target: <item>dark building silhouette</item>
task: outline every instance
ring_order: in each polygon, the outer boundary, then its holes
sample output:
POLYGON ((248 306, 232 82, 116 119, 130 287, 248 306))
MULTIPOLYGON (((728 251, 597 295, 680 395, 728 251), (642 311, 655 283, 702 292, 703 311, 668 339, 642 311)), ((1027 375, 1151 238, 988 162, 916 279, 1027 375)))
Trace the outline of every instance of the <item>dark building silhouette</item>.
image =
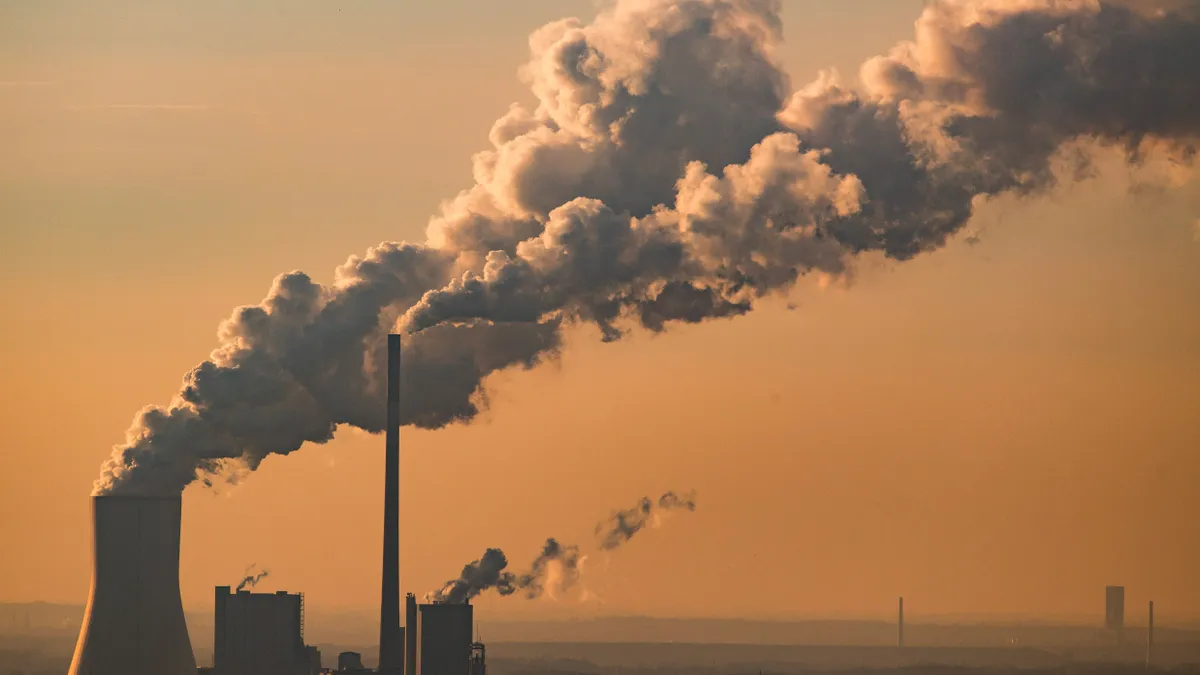
POLYGON ((1124 618, 1124 586, 1106 586, 1106 616, 1105 625, 1107 629, 1115 632, 1116 641, 1119 645, 1123 640, 1124 618))
POLYGON ((341 672, 357 672, 365 670, 362 660, 361 653, 349 651, 338 653, 337 662, 337 670, 341 672))
POLYGON ((420 616, 420 648, 419 661, 420 675, 470 675, 473 640, 473 607, 469 604, 424 604, 419 606, 420 616))
POLYGON ((229 586, 219 586, 215 591, 214 675, 313 675, 321 669, 319 652, 313 647, 305 646, 303 636, 303 595, 284 592, 255 594, 245 590, 232 594, 229 586))

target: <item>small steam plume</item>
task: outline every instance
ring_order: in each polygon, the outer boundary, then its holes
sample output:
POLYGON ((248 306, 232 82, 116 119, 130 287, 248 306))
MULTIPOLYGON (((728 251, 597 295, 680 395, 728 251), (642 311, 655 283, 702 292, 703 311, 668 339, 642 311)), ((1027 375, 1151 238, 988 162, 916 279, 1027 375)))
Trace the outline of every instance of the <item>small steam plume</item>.
POLYGON ((597 524, 596 532, 601 550, 612 550, 627 542, 638 532, 654 521, 658 511, 662 510, 685 509, 692 512, 696 508, 694 492, 684 496, 680 496, 673 492, 666 492, 656 502, 645 496, 632 508, 616 511, 607 519, 597 524))
POLYGON ((239 592, 245 589, 253 589, 257 583, 269 575, 269 570, 264 569, 256 573, 253 571, 256 565, 252 564, 247 569, 244 577, 236 587, 235 592, 239 592))
POLYGON ((776 58, 783 35, 779 0, 617 0, 603 5, 591 24, 568 18, 534 31, 523 76, 538 103, 534 109, 515 104, 491 127, 490 147, 472 157, 475 184, 448 201, 430 221, 426 243, 385 243, 347 261, 325 285, 296 270, 280 275, 260 304, 237 308, 218 330, 219 347, 187 375, 170 405, 145 407, 102 468, 94 494, 176 495, 191 482, 257 468, 266 457, 329 441, 340 424, 377 432, 384 428, 385 334, 397 328, 403 336, 403 423, 430 429, 471 420, 486 403, 484 379, 501 368, 532 367, 558 353, 563 326, 590 323, 609 341, 638 326, 650 331, 748 313, 762 298, 784 294, 802 275, 848 276, 860 254, 878 253, 900 262, 939 248, 967 225, 977 204, 991 196, 1045 194, 1061 180, 1086 176, 1089 147, 1119 147, 1134 164, 1153 151, 1190 165, 1200 140, 1200 2, 1169 0, 930 0, 917 20, 915 37, 862 66, 862 87, 851 89, 829 73, 793 91, 776 58), (1075 162, 1073 176, 1054 170, 1063 157, 1075 162))
POLYGON ((577 546, 564 546, 551 537, 546 541, 540 554, 533 560, 528 571, 519 575, 506 571, 508 561, 502 550, 495 548, 488 548, 480 559, 466 564, 458 578, 446 582, 441 589, 426 594, 424 602, 458 604, 465 603, 484 591, 494 589, 503 597, 522 591, 530 600, 540 597, 549 590, 548 582, 554 573, 557 587, 565 591, 577 580, 582 559, 577 546))
MULTIPOLYGON (((578 580, 585 557, 581 556, 579 546, 560 544, 554 537, 546 540, 542 550, 532 562, 527 573, 517 574, 507 571, 508 559, 500 548, 488 548, 481 558, 465 565, 458 578, 446 582, 440 589, 424 595, 424 602, 459 604, 466 602, 487 590, 496 590, 502 597, 523 591, 528 599, 536 599, 557 590, 567 590, 578 580)), ((609 519, 598 524, 596 530, 602 550, 611 550, 626 542, 636 533, 652 521, 656 510, 685 509, 689 511, 695 510, 695 493, 680 496, 673 492, 666 492, 655 502, 644 496, 634 508, 614 512, 609 519)))

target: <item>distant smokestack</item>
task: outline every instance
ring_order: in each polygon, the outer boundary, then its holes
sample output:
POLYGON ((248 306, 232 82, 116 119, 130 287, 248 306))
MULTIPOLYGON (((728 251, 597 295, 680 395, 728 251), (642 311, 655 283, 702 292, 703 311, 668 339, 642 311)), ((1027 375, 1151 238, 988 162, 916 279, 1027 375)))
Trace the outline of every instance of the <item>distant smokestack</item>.
POLYGON ((400 675, 403 671, 404 648, 400 628, 399 543, 398 535, 399 519, 399 440, 400 418, 399 414, 401 341, 399 335, 391 334, 388 338, 387 365, 387 403, 383 551, 381 602, 379 673, 383 675, 400 675))
POLYGON ((1154 632, 1154 603, 1151 599, 1149 602, 1149 615, 1148 622, 1147 645, 1146 664, 1148 668, 1152 666, 1153 662, 1154 632))
POLYGON ((69 675, 195 675, 196 667, 181 602, 179 582, 179 559, 181 500, 178 496, 165 498, 97 496, 93 500, 93 575, 88 603, 69 675))
POLYGON ((904 602, 903 597, 899 597, 898 616, 898 647, 904 647, 904 602))
POLYGON ((418 606, 414 593, 409 593, 406 597, 405 652, 405 675, 417 675, 418 606))

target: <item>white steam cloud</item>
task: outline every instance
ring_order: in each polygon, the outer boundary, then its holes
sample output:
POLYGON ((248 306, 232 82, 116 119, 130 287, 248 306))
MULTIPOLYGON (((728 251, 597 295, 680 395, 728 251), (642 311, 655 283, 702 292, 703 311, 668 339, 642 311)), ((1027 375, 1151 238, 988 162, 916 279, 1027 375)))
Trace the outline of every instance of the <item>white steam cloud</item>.
MULTIPOLYGON (((863 89, 853 91, 827 75, 789 95, 789 84, 774 56, 782 35, 778 0, 620 0, 605 7, 590 25, 567 19, 540 28, 530 38, 531 60, 521 72, 539 102, 534 110, 515 105, 491 128, 491 147, 473 157, 476 184, 449 201, 430 223, 427 244, 384 243, 340 267, 331 285, 320 285, 299 271, 280 275, 261 304, 238 308, 219 330, 220 346, 187 376, 171 405, 144 409, 102 470, 95 494, 176 494, 192 481, 257 467, 264 457, 328 441, 340 424, 377 432, 384 426, 384 333, 403 332, 404 423, 429 428, 472 419, 484 402, 482 384, 488 374, 511 366, 532 367, 555 352, 565 323, 594 323, 610 341, 637 324, 655 332, 675 323, 741 315, 766 295, 785 291, 802 275, 842 276, 861 252, 878 251, 900 261, 937 248, 966 224, 978 196, 1046 191, 1057 182, 1051 162, 1080 143, 1123 147, 1132 163, 1152 149, 1189 163, 1200 135, 1200 4, 1170 0, 945 0, 930 3, 917 22, 915 39, 863 65, 863 89)), ((1087 154, 1075 154, 1082 172, 1087 154)))

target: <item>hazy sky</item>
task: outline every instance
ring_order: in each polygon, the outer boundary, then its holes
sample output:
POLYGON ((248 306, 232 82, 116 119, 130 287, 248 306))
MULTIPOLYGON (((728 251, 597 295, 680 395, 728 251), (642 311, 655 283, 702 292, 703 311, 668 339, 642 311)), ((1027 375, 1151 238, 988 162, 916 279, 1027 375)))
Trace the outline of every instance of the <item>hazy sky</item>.
MULTIPOLYGON (((490 617, 608 614, 779 616, 888 615, 902 593, 911 614, 980 613, 1102 617, 1104 584, 1126 584, 1130 619, 1137 622, 1152 597, 1163 621, 1200 615, 1200 311, 1200 184, 1151 167, 1133 172, 1116 160, 1102 162, 1102 177, 1029 202, 1006 198, 984 206, 965 234, 944 250, 901 265, 866 259, 849 288, 811 284, 749 316, 601 345, 592 331, 574 332, 559 364, 491 378, 491 410, 471 426, 402 435, 402 587, 422 595, 492 545, 523 565, 548 535, 589 545, 595 521, 645 494, 695 488, 700 508, 584 565, 588 602, 484 598, 478 605, 490 617)), ((277 273, 299 268, 326 282, 337 264, 383 240, 422 240, 429 214, 471 181, 470 158, 510 102, 532 100, 516 76, 530 31, 552 19, 595 12, 590 2, 537 1, 164 3, 46 0, 0 4, 0 393, 0 550, 0 601, 85 602, 90 566, 89 492, 102 462, 142 405, 168 402, 184 373, 210 353, 217 325, 234 306, 258 302, 277 273)), ((243 484, 214 491, 192 485, 184 495, 182 593, 189 608, 210 604, 213 585, 234 583, 252 561, 272 570, 265 587, 304 591, 314 606, 368 606, 378 601, 383 439, 345 430, 334 442, 268 461, 243 484)), ((853 75, 859 62, 910 36, 921 0, 785 0, 786 67, 797 87, 828 66, 853 75)))

